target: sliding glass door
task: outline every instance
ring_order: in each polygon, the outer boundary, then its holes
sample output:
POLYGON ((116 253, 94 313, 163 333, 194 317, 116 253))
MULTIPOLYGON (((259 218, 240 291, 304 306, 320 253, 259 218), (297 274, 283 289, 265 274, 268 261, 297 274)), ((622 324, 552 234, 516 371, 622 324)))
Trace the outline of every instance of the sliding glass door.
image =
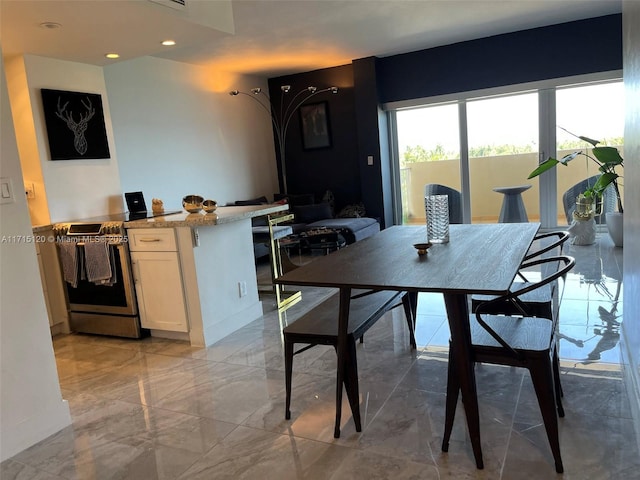
POLYGON ((521 194, 529 221, 541 221, 546 228, 567 224, 562 201, 563 193, 575 183, 598 173, 597 164, 577 159, 566 167, 560 166, 554 172, 529 180, 528 175, 542 161, 549 157, 561 158, 565 153, 590 147, 566 132, 598 139, 607 145, 618 147, 622 154, 624 116, 623 111, 623 82, 618 80, 605 83, 595 83, 480 97, 463 97, 449 102, 395 110, 390 115, 392 130, 396 132, 394 158, 397 190, 395 196, 396 223, 424 223, 424 186, 429 183, 443 184, 462 192, 463 218, 473 223, 498 222, 503 196, 493 188, 532 185, 521 194))
POLYGON ((527 185, 534 186, 521 194, 529 220, 539 220, 538 186, 537 181, 527 180, 528 174, 538 165, 538 93, 520 94, 467 101, 467 112, 471 218, 473 223, 498 221, 504 195, 493 190, 494 188, 527 185))
MULTIPOLYGON (((557 138, 557 159, 576 151, 588 152, 593 146, 575 137, 582 136, 599 140, 601 144, 618 148, 623 158, 624 114, 624 94, 622 82, 581 86, 574 86, 558 89, 556 95, 557 138)), ((566 225, 569 219, 563 207, 563 193, 582 180, 591 178, 599 173, 598 164, 580 155, 565 167, 559 166, 557 170, 557 185, 558 225, 566 225)), ((622 170, 617 173, 623 175, 622 170)))
POLYGON ((431 183, 443 184, 460 191, 460 152, 458 126, 458 108, 455 103, 401 111, 397 112, 397 130, 399 158, 399 172, 402 212, 402 223, 425 223, 424 198, 425 185, 431 183))

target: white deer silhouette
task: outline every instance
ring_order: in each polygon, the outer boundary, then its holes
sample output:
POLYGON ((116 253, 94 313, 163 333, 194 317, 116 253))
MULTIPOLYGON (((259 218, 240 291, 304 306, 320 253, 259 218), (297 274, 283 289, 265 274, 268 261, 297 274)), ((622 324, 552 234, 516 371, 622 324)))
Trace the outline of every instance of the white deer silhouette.
POLYGON ((73 112, 69 112, 65 111, 69 102, 67 102, 60 108, 60 96, 58 98, 56 115, 65 122, 67 126, 74 134, 74 146, 76 150, 80 155, 84 155, 87 151, 88 147, 87 141, 84 134, 87 129, 89 120, 94 116, 95 112, 89 97, 86 97, 87 104, 84 100, 81 100, 82 105, 86 108, 87 112, 86 114, 80 114, 80 119, 77 123, 73 117, 73 112))

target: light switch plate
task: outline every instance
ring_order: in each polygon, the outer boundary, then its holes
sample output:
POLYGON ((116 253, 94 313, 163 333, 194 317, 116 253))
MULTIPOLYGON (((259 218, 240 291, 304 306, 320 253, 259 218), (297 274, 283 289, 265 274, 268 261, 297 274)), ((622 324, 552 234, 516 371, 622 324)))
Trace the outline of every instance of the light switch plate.
POLYGON ((11 178, 7 177, 0 177, 0 204, 14 203, 15 199, 14 196, 14 192, 11 178))

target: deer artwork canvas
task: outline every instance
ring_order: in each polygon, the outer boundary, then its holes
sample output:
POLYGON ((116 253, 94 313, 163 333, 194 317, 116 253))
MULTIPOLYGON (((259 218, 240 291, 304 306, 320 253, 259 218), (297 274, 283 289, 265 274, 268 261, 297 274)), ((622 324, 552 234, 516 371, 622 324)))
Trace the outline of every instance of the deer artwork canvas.
POLYGON ((101 94, 75 92, 46 89, 41 89, 44 113, 51 160, 101 159, 110 157, 105 125, 101 94))

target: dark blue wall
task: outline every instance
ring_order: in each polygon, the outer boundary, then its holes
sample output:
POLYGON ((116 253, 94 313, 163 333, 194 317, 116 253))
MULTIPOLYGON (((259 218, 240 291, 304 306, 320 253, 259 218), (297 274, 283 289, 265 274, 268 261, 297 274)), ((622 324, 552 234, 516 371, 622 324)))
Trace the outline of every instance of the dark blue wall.
POLYGON ((379 59, 378 78, 381 103, 427 97, 584 74, 622 69, 622 15, 612 15, 485 38, 379 59))
MULTIPOLYGON (((290 76, 269 79, 269 92, 272 103, 279 108, 282 93, 280 89, 281 85, 291 85, 291 90, 284 98, 285 109, 291 100, 292 96, 311 85, 321 89, 331 86, 338 86, 339 94, 321 93, 311 98, 306 104, 324 101, 328 102, 328 120, 331 138, 331 147, 312 150, 303 150, 299 113, 294 113, 287 131, 285 156, 286 160, 287 192, 291 194, 313 193, 319 200, 327 189, 332 190, 337 200, 338 207, 360 201, 360 175, 355 160, 357 156, 357 142, 355 128, 356 123, 354 103, 354 84, 351 64, 347 65, 290 76)), ((280 177, 280 188, 283 193, 282 177, 280 177)))
POLYGON ((352 64, 269 80, 270 94, 276 105, 279 100, 279 85, 290 84, 294 93, 311 84, 321 88, 331 85, 340 86, 340 94, 314 97, 311 101, 328 100, 333 143, 330 148, 311 151, 302 150, 298 120, 292 121, 287 138, 287 181, 289 193, 313 193, 320 197, 327 188, 334 192, 338 206, 363 201, 370 216, 380 218, 383 225, 389 224, 390 179, 384 162, 388 161, 386 123, 380 113, 380 105, 386 103, 578 75, 622 69, 622 15, 618 14, 489 37, 385 58, 370 58, 355 60, 352 64), (365 162, 368 155, 373 155, 376 162, 372 168, 365 162))

